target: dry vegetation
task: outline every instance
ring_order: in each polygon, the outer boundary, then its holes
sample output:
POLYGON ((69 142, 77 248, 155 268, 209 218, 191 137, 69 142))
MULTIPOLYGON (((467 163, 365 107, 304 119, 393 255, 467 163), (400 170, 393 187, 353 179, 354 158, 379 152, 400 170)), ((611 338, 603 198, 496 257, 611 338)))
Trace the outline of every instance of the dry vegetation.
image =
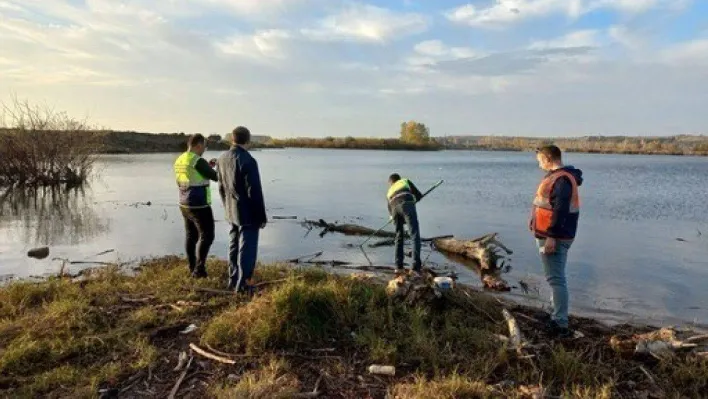
POLYGON ((441 149, 442 147, 433 141, 433 142, 422 144, 419 143, 405 142, 399 139, 361 138, 347 137, 343 138, 327 137, 322 139, 315 138, 274 139, 270 142, 274 147, 293 148, 311 148, 334 149, 359 149, 382 150, 423 150, 432 151, 441 149))
POLYGON ((62 112, 58 112, 48 107, 35 106, 15 99, 9 104, 0 104, 0 186, 14 186, 31 187, 55 185, 78 185, 86 181, 92 170, 96 153, 100 151, 100 141, 90 131, 86 123, 72 118, 62 112))
POLYGON ((567 152, 602 153, 635 154, 674 155, 708 155, 708 137, 704 136, 639 137, 626 137, 598 136, 574 138, 557 138, 553 139, 545 138, 478 136, 437 138, 446 148, 457 149, 496 150, 505 151, 527 151, 532 150, 542 145, 552 143, 557 145, 567 152))
POLYGON ((634 331, 630 326, 617 326, 614 331, 589 320, 573 319, 587 337, 559 343, 539 332, 538 311, 506 304, 519 319, 523 332, 541 345, 532 361, 517 358, 496 335, 506 333, 499 301, 489 295, 460 287, 438 302, 411 306, 389 299, 383 285, 371 279, 329 275, 317 269, 271 266, 258 268, 257 281, 271 281, 253 300, 215 292, 225 280, 226 266, 223 261, 209 261, 210 279, 196 281, 188 279, 184 260, 169 258, 146 262, 133 278, 114 267, 98 270, 79 282, 56 278, 40 283, 18 282, 0 290, 0 395, 8 397, 96 397, 100 391, 104 397, 167 397, 179 380, 177 397, 256 398, 291 397, 318 397, 431 398, 526 397, 540 385, 550 396, 576 398, 643 397, 651 393, 671 397, 699 397, 708 390, 708 361, 690 356, 646 363, 617 356, 609 346, 609 336, 615 331, 634 331), (396 365, 395 377, 370 375, 365 370, 372 363, 396 365), (191 343, 233 362, 225 365, 189 351, 191 343), (194 356, 189 365, 175 371, 181 351, 194 356), (190 334, 179 333, 192 322, 199 328, 190 334), (654 382, 639 368, 645 366, 654 382))

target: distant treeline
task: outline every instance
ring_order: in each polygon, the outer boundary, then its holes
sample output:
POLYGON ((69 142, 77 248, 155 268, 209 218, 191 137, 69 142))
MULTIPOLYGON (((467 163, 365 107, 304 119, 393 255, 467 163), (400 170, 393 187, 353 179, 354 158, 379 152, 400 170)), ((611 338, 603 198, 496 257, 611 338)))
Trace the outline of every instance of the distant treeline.
MULTIPOLYGON (((101 147, 100 152, 112 154, 133 153, 181 152, 186 150, 189 134, 181 133, 162 133, 158 134, 120 131, 101 131, 94 133, 100 136, 101 147)), ((213 150, 222 151, 226 150, 230 147, 230 143, 223 141, 221 136, 217 135, 206 135, 208 142, 208 149, 213 150)), ((266 143, 270 141, 270 137, 264 136, 253 136, 253 147, 258 148, 265 147, 269 147, 266 143)))
POLYGON ((452 136, 434 139, 448 149, 469 149, 495 151, 529 151, 543 145, 553 143, 568 152, 666 155, 708 155, 708 136, 702 136, 680 135, 681 136, 659 137, 593 136, 574 138, 536 138, 492 136, 452 136))
POLYGON ((293 148, 311 148, 334 149, 360 149, 383 150, 401 150, 430 151, 441 150, 443 146, 434 141, 423 143, 406 142, 400 139, 364 138, 357 138, 349 136, 342 138, 329 137, 323 138, 302 138, 280 139, 273 139, 268 143, 276 147, 293 148))

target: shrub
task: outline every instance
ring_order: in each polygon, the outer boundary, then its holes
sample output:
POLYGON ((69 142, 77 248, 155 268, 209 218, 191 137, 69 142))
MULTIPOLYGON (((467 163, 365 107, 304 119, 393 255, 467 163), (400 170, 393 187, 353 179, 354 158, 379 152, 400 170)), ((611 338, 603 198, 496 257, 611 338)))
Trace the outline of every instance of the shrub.
POLYGON ((91 132, 86 122, 69 117, 66 113, 56 111, 51 108, 36 106, 15 99, 9 104, 2 103, 0 131, 0 186, 47 186, 64 184, 75 186, 84 183, 92 172, 96 153, 99 152, 100 142, 96 135, 91 132))

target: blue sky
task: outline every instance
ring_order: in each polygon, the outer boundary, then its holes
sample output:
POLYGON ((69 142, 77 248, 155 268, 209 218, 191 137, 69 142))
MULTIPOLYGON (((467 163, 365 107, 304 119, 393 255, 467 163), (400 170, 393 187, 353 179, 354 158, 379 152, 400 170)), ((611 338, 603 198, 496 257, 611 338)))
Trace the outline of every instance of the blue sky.
POLYGON ((36 103, 48 104, 103 127, 144 131, 225 133, 240 123, 257 133, 278 136, 395 136, 401 121, 415 119, 430 125, 432 135, 484 134, 573 136, 589 134, 661 135, 708 132, 708 2, 704 0, 373 0, 0 0, 0 99, 7 101, 13 94, 36 103))

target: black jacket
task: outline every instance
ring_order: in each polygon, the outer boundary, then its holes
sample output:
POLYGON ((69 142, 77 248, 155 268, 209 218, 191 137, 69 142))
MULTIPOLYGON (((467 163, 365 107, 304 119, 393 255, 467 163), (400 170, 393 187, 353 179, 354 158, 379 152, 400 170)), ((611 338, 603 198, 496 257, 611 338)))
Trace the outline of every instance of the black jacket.
POLYGON ((266 223, 267 218, 258 166, 256 161, 247 150, 239 146, 235 146, 220 156, 217 161, 217 170, 219 177, 219 193, 224 205, 227 220, 234 225, 245 227, 259 227, 266 223))

